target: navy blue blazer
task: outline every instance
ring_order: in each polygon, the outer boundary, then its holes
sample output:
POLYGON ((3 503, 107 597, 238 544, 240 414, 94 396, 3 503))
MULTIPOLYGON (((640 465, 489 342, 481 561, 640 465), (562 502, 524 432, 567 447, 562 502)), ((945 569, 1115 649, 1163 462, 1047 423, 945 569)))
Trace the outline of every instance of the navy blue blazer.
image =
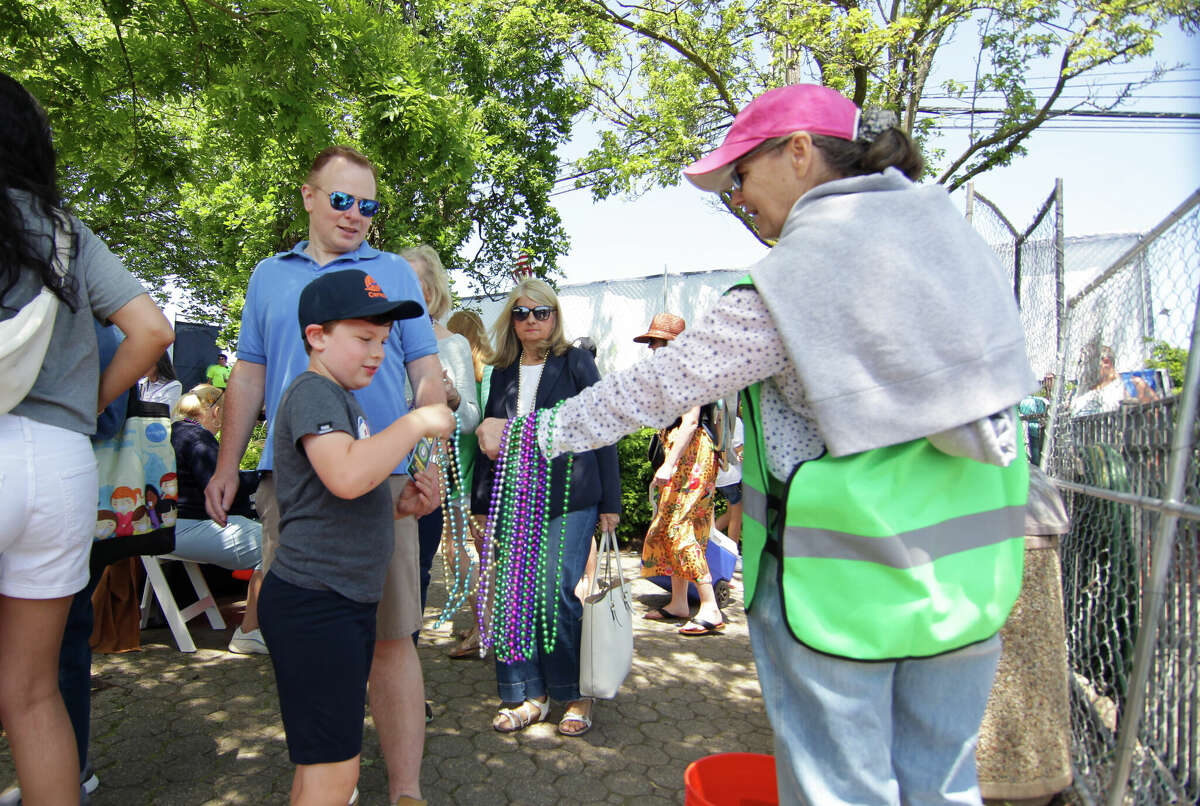
MULTIPOLYGON (((576 511, 597 504, 599 513, 621 513, 621 492, 617 451, 614 444, 596 450, 575 454, 573 465, 568 511, 576 511)), ((535 408, 548 408, 598 381, 600 376, 592 355, 587 351, 572 346, 563 356, 552 355, 547 359, 538 387, 535 408)), ((516 415, 519 374, 518 360, 503 368, 495 367, 492 374, 489 398, 482 417, 510 418, 516 415)), ((492 490, 494 462, 480 451, 475 468, 472 495, 472 513, 487 514, 492 490)), ((559 516, 565 482, 566 454, 552 461, 550 512, 552 518, 559 516)))

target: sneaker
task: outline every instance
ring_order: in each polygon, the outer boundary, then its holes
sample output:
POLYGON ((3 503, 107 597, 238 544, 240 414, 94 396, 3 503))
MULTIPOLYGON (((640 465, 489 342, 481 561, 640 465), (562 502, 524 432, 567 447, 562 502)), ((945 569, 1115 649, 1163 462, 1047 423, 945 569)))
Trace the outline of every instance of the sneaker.
POLYGON ((260 629, 256 629, 249 632, 243 632, 240 625, 236 628, 228 646, 229 651, 236 654, 269 654, 269 650, 262 637, 260 629))
POLYGON ((359 791, 357 787, 355 787, 349 801, 349 806, 356 806, 359 800, 359 791))
POLYGON ((434 716, 432 706, 430 701, 425 701, 425 722, 428 724, 433 720, 434 716))
POLYGON ((86 794, 91 795, 98 789, 100 783, 90 761, 81 773, 81 786, 86 794))
MULTIPOLYGON (((90 800, 89 796, 97 790, 100 782, 89 762, 80 776, 81 783, 80 790, 80 806, 88 806, 90 800)), ((0 806, 21 806, 22 802, 20 787, 13 787, 0 794, 0 806)))

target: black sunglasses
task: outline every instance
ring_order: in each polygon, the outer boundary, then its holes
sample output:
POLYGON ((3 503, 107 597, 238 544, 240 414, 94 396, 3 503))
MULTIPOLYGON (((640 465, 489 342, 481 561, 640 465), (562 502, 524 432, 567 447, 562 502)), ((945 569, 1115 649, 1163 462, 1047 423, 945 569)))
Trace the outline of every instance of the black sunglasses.
POLYGON ((541 305, 533 308, 532 309, 524 306, 516 306, 512 308, 511 315, 515 321, 522 322, 526 320, 531 312, 537 321, 546 321, 556 309, 550 306, 541 305))
MULTIPOLYGON (((328 194, 331 207, 338 211, 345 211, 351 208, 357 197, 342 191, 333 191, 328 194)), ((371 218, 380 211, 380 203, 373 199, 357 199, 360 213, 365 217, 371 218)))
POLYGON ((787 144, 792 136, 788 136, 765 141, 754 148, 745 155, 741 157, 735 165, 731 175, 731 191, 743 191, 743 178, 741 172, 741 166, 755 156, 776 150, 787 144))

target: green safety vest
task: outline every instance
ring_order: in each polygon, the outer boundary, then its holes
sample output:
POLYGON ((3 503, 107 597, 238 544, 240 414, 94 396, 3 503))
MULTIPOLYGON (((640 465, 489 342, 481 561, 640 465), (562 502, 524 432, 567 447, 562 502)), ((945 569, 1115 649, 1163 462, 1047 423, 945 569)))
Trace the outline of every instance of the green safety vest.
POLYGON ((743 575, 746 609, 752 610, 762 552, 771 551, 779 561, 779 583, 786 622, 794 638, 819 652, 859 660, 891 660, 936 656, 991 637, 1003 626, 1022 586, 1024 513, 1028 489, 1028 465, 1020 445, 1017 459, 1005 468, 942 453, 925 438, 841 457, 823 456, 799 463, 784 482, 768 472, 762 426, 761 383, 742 391, 745 434, 743 465, 743 575))

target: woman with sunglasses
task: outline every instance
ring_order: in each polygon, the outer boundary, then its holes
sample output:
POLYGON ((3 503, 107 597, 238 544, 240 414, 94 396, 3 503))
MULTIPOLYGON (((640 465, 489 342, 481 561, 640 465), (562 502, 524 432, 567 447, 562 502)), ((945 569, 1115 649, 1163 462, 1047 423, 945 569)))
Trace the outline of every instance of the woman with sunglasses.
MULTIPOLYGON (((1021 588, 1028 472, 1014 419, 1015 404, 1035 385, 1016 304, 995 256, 940 187, 915 185, 924 168, 920 153, 889 111, 863 109, 827 86, 796 85, 770 90, 741 109, 716 150, 683 170, 690 182, 742 208, 773 249, 700 320, 650 359, 607 377, 560 408, 553 435, 544 427, 539 441, 549 457, 613 442, 643 424, 660 426, 690 408, 741 389, 745 430, 743 554, 747 619, 766 710, 774 731, 779 803, 860 806, 980 804, 974 750, 1000 651, 998 635, 1021 588)), ((495 453, 497 423, 486 421, 477 432, 482 450, 495 453)))
POLYGON ((257 601, 262 582, 262 527, 249 500, 258 485, 257 472, 244 470, 239 474, 241 483, 224 527, 208 518, 205 508, 204 491, 216 467, 219 445, 216 436, 222 425, 224 390, 208 384, 199 384, 181 397, 175 411, 171 440, 176 456, 178 480, 178 514, 173 555, 186 560, 216 565, 231 570, 255 569, 250 580, 242 623, 237 627, 229 644, 229 651, 240 654, 269 654, 258 627, 257 601))
MULTIPOLYGON (((541 650, 541 633, 536 637, 534 658, 513 664, 496 663, 499 694, 504 705, 492 723, 497 732, 513 732, 548 718, 550 698, 567 704, 557 728, 565 736, 580 736, 592 726, 592 700, 580 697, 579 676, 582 603, 575 593, 577 583, 584 577, 597 520, 603 529, 615 529, 619 519, 621 492, 616 447, 609 446, 576 454, 571 477, 561 581, 557 595, 557 643, 549 655, 541 650)), ((600 380, 592 354, 571 346, 566 339, 555 292, 543 279, 527 278, 514 287, 492 329, 496 355, 484 417, 505 418, 552 406, 600 380)), ((492 491, 494 460, 483 454, 477 459, 472 500, 473 514, 487 516, 492 491)), ((551 508, 550 534, 558 534, 561 527, 560 510, 567 482, 564 459, 553 463, 548 504, 551 508)))

